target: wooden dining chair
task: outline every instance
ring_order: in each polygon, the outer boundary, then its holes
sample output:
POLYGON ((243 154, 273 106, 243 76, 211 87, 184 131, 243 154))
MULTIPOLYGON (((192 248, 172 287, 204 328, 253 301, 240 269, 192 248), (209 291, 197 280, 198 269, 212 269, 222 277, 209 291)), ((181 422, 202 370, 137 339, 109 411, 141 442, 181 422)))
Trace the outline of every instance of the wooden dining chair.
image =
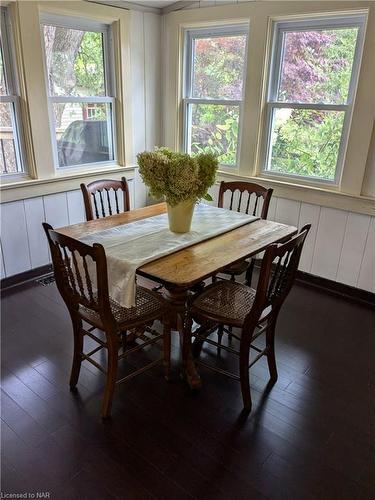
MULTIPOLYGON (((261 219, 267 219, 269 206, 273 189, 268 189, 258 184, 247 182, 226 182, 222 181, 220 185, 218 204, 218 208, 224 208, 225 200, 225 195, 229 190, 230 196, 228 210, 246 213, 254 216, 259 215, 261 219)), ((252 276, 254 267, 255 259, 253 258, 249 260, 243 260, 224 269, 219 273, 229 275, 231 280, 235 281, 236 276, 239 276, 246 272, 246 284, 251 286, 252 276)))
POLYGON ((86 360, 106 374, 106 383, 102 407, 102 418, 110 416, 111 406, 115 385, 126 381, 154 366, 164 360, 166 379, 170 374, 170 343, 169 308, 167 303, 159 294, 140 286, 136 287, 136 306, 129 308, 123 308, 109 296, 106 257, 103 245, 97 244, 91 246, 55 232, 49 224, 45 223, 43 225, 49 244, 57 287, 69 311, 73 327, 74 341, 74 351, 70 382, 71 389, 75 388, 78 381, 82 361, 86 360), (118 379, 118 361, 143 348, 159 341, 163 339, 164 351, 163 356, 134 371, 122 378, 118 379), (125 333, 132 328, 141 331, 134 344, 127 346, 125 333), (92 357, 102 349, 107 350, 107 362, 105 367, 92 357), (84 340, 87 336, 99 345, 88 352, 84 352, 84 340), (150 327, 156 319, 164 323, 163 333, 160 333, 150 327), (104 331, 104 337, 99 335, 96 330, 104 331), (90 326, 86 330, 83 326, 83 321, 90 326), (119 354, 121 346, 123 351, 119 354))
POLYGON ((276 322, 282 305, 290 291, 294 282, 304 242, 311 226, 306 224, 301 230, 299 234, 283 244, 272 244, 266 250, 262 262, 258 284, 256 290, 244 284, 227 280, 219 281, 208 286, 198 295, 190 299, 185 325, 183 353, 185 359, 192 336, 194 337, 193 354, 195 358, 199 357, 204 341, 239 357, 239 375, 227 371, 197 359, 198 363, 220 373, 240 381, 244 407, 247 411, 251 410, 251 399, 249 379, 249 368, 263 356, 267 357, 271 381, 275 382, 278 376, 276 364, 274 343, 276 322), (239 334, 231 333, 239 342, 239 350, 235 350, 232 346, 221 345, 209 337, 217 328, 223 332, 224 325, 228 325, 239 328, 239 334), (265 347, 261 349, 253 344, 254 340, 265 333, 265 347), (254 350, 258 354, 250 362, 250 349, 254 350), (192 331, 193 320, 200 325, 193 333, 192 331))
POLYGON ((119 180, 100 180, 91 182, 87 186, 83 183, 80 185, 83 196, 86 216, 86 220, 88 221, 115 214, 119 214, 121 211, 125 212, 130 210, 130 202, 128 185, 124 176, 119 180), (123 200, 123 210, 120 210, 120 196, 123 200))

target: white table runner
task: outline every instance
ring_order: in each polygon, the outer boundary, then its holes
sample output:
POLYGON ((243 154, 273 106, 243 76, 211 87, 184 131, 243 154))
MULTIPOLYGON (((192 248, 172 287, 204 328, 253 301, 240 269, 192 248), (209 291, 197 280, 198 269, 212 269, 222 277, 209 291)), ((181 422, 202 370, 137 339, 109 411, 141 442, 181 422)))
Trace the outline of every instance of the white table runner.
POLYGON ((169 230, 167 214, 158 215, 91 234, 78 239, 86 244, 101 243, 105 249, 107 258, 109 293, 114 300, 124 307, 131 307, 135 305, 135 278, 137 269, 147 263, 197 243, 211 238, 256 220, 260 218, 204 204, 200 204, 195 207, 191 231, 183 234, 174 233, 169 230))

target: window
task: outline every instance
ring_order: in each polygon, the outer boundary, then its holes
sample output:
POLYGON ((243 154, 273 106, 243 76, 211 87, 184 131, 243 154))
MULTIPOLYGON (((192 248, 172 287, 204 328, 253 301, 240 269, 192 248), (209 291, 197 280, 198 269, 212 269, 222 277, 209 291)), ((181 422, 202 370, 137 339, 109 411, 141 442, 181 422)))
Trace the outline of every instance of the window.
POLYGON ((301 177, 338 184, 340 178, 358 72, 360 53, 362 46, 364 16, 357 16, 295 22, 279 22, 275 23, 272 65, 270 75, 267 116, 267 137, 265 171, 274 175, 301 177))
POLYGON ((42 31, 43 35, 47 84, 49 98, 52 135, 56 168, 60 168, 77 166, 87 164, 96 164, 115 161, 115 144, 113 130, 114 98, 111 83, 110 30, 109 26, 64 18, 53 18, 45 17, 43 21, 42 31))
POLYGON ((244 81, 248 27, 238 25, 207 29, 188 30, 186 34, 186 49, 184 103, 184 149, 190 153, 213 152, 218 156, 220 164, 230 166, 236 166, 239 149, 239 130, 244 89, 244 81))
POLYGON ((12 54, 10 20, 6 8, 1 8, 0 67, 0 167, 2 176, 9 176, 17 174, 24 173, 25 169, 21 145, 21 124, 19 106, 19 98, 15 70, 12 63, 15 60, 12 54))

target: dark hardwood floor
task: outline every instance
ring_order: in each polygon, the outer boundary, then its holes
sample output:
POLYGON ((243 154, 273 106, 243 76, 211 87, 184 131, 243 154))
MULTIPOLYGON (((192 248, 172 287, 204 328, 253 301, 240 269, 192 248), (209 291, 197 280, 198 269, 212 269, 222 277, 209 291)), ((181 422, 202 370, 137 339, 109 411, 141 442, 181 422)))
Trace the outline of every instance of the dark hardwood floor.
MULTIPOLYGON (((191 394, 178 377, 178 338, 174 336, 174 380, 166 384, 159 367, 119 387, 115 394, 112 420, 104 423, 99 418, 104 376, 84 362, 76 394, 69 392, 68 383, 72 351, 72 338, 70 320, 54 284, 44 287, 31 283, 3 293, 2 309, 2 493, 50 493, 51 499, 126 499, 161 498, 174 500, 187 498, 244 499, 268 498, 277 499, 338 499, 375 498, 375 311, 301 285, 293 289, 280 316, 277 331, 277 352, 279 379, 274 387, 267 387, 268 375, 266 360, 259 361, 252 370, 251 386, 254 403, 252 412, 246 419, 241 413, 241 397, 239 384, 202 368, 203 388, 198 394, 191 394)), ((132 366, 138 366, 156 353, 151 350, 131 360, 132 366)), ((228 368, 234 368, 232 359, 224 352, 219 362, 228 368)), ((214 350, 206 350, 206 361, 218 358, 214 350)))

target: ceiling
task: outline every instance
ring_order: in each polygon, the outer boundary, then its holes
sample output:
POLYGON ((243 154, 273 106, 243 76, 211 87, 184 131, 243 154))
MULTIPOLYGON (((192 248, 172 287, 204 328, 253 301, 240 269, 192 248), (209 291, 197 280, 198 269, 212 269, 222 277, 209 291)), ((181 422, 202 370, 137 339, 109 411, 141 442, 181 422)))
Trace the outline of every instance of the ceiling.
POLYGON ((148 7, 160 8, 160 9, 176 3, 176 0, 171 0, 173 1, 167 0, 161 1, 157 0, 141 1, 135 0, 128 2, 148 7))
POLYGON ((166 13, 174 10, 178 10, 187 6, 195 3, 194 1, 172 0, 85 0, 97 3, 101 3, 126 9, 135 10, 139 10, 152 12, 159 13, 166 13))

